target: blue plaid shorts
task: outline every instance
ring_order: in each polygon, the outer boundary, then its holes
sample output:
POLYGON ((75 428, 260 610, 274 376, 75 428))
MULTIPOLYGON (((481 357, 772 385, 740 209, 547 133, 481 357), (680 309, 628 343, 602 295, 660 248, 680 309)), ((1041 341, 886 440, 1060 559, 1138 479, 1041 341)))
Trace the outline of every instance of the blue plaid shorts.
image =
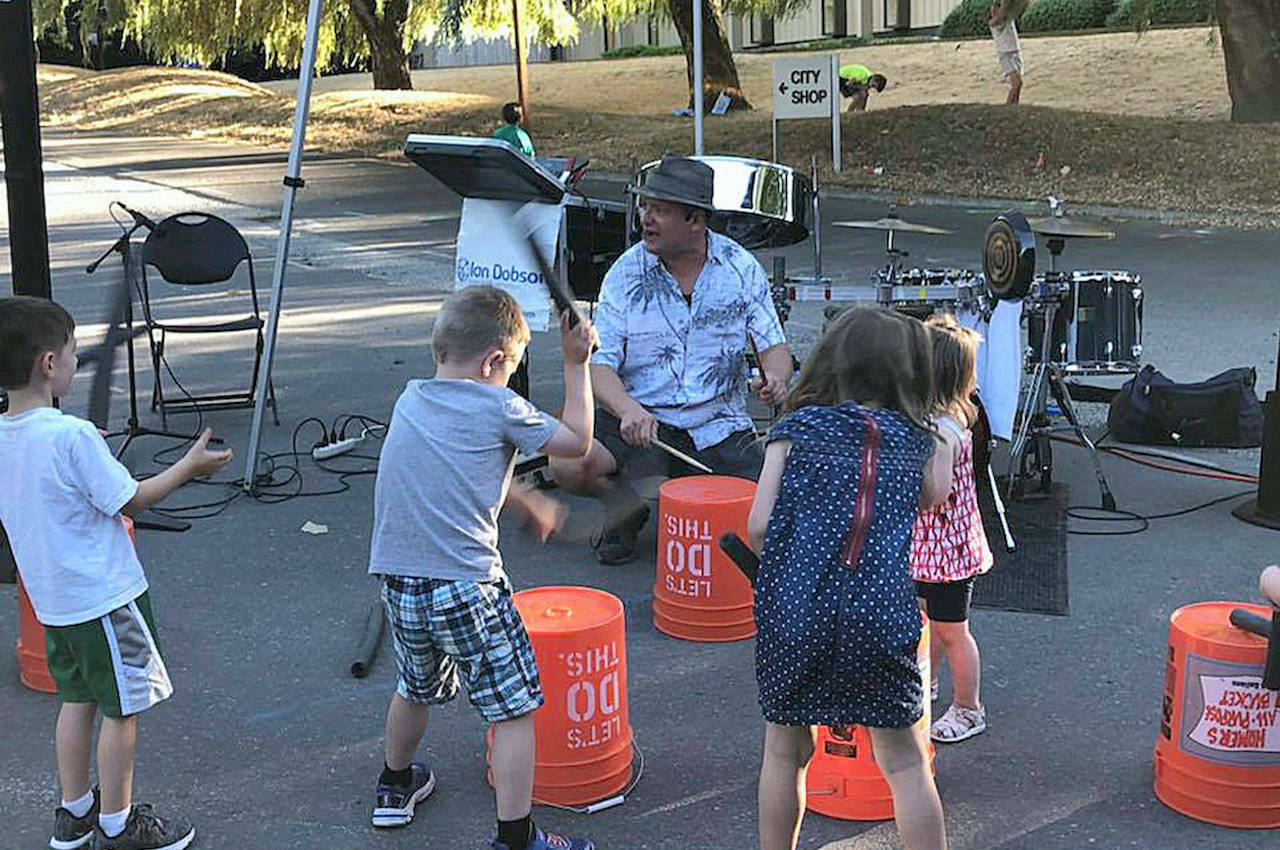
POLYGON ((471 704, 490 722, 499 722, 523 716, 541 706, 544 700, 532 645, 513 602, 510 589, 503 583, 446 580, 384 575, 382 595, 393 640, 398 673, 397 692, 408 701, 431 705, 447 703, 457 695, 460 681, 464 681, 471 704))

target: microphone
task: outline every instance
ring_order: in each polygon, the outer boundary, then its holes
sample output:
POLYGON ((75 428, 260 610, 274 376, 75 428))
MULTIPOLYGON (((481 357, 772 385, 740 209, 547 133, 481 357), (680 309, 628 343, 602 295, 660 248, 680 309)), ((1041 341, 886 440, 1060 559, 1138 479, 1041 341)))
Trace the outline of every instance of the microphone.
POLYGON ((132 209, 120 202, 120 207, 131 216, 137 225, 145 227, 149 230, 155 232, 157 236, 164 236, 164 229, 142 212, 132 209))

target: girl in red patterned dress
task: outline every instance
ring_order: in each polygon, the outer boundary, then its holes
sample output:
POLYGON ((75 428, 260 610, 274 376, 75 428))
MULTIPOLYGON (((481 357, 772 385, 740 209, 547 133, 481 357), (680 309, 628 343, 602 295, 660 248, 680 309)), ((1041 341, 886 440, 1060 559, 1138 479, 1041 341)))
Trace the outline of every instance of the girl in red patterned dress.
POLYGON ((986 730, 985 713, 979 697, 980 653, 968 625, 969 607, 975 577, 991 569, 992 559, 978 507, 974 471, 971 427, 977 419, 977 410, 971 399, 976 388, 977 332, 960 325, 952 315, 933 316, 927 323, 933 345, 935 398, 933 411, 938 429, 951 455, 953 485, 948 499, 935 508, 921 511, 913 530, 910 563, 922 609, 926 610, 931 626, 932 697, 937 698, 937 666, 945 654, 953 680, 953 703, 931 726, 930 735, 936 742, 959 742, 986 730))

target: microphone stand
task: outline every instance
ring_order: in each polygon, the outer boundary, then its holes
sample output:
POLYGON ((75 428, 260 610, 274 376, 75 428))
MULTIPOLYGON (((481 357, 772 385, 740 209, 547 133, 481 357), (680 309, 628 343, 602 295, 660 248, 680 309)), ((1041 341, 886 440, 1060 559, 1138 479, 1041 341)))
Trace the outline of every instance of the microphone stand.
MULTIPOLYGON (((158 436, 182 440, 190 440, 191 436, 141 426, 138 413, 134 340, 133 296, 135 291, 133 271, 132 235, 143 225, 136 221, 134 225, 123 233, 104 253, 88 265, 85 270, 87 274, 93 274, 112 253, 119 253, 122 260, 124 275, 123 285, 126 290, 124 319, 127 339, 127 366, 129 393, 129 415, 124 428, 105 434, 106 438, 125 436, 124 440, 114 453, 117 459, 121 458, 135 438, 143 436, 158 436)), ((144 529, 171 531, 187 531, 192 525, 188 522, 165 517, 146 509, 134 518, 135 526, 144 529)), ((106 426, 106 406, 104 400, 101 425, 106 426)))

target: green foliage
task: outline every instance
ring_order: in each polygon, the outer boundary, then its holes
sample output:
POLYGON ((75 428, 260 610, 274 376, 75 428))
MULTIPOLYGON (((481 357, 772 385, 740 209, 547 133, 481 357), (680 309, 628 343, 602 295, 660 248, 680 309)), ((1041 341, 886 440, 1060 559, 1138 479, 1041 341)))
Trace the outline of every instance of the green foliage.
POLYGON ((1211 22, 1214 18, 1214 0, 1119 0, 1117 6, 1107 19, 1106 23, 1109 28, 1140 28, 1150 24, 1169 25, 1211 22))
POLYGON ((1108 15, 1112 12, 1115 0, 1035 0, 1021 19, 1019 29, 1025 32, 1049 32, 1100 28, 1105 27, 1108 15))
POLYGON ((959 38, 989 35, 987 20, 988 13, 992 0, 964 0, 950 12, 938 30, 938 35, 943 38, 959 38))
POLYGON ((674 55, 683 53, 683 48, 679 45, 669 45, 663 46, 642 44, 618 48, 604 52, 601 58, 610 59, 618 59, 648 56, 661 56, 674 55))

